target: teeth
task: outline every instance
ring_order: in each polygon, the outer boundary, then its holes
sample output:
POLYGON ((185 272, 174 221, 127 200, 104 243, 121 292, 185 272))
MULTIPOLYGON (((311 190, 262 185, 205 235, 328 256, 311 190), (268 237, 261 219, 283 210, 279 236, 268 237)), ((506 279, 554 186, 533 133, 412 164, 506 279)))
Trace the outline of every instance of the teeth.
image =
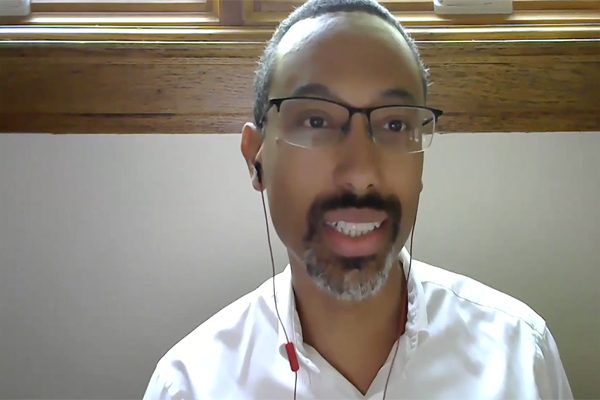
POLYGON ((362 223, 353 223, 342 221, 327 224, 332 227, 342 234, 352 237, 358 237, 366 234, 380 227, 382 222, 362 223))

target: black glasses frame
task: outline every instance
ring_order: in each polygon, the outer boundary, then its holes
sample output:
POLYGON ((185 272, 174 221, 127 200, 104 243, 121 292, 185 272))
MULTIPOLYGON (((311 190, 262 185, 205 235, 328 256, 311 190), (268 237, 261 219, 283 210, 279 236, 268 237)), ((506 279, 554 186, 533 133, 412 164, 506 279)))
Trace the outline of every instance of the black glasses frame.
MULTIPOLYGON (((336 101, 317 97, 303 96, 297 97, 274 98, 268 101, 268 106, 264 113, 264 114, 260 121, 261 128, 267 123, 267 114, 274 105, 277 109, 277 112, 280 112, 281 106, 285 101, 292 100, 315 100, 322 101, 341 106, 349 111, 349 116, 348 121, 345 127, 346 129, 354 115, 358 113, 366 116, 368 121, 369 129, 371 129, 371 114, 375 111, 381 109, 403 107, 421 109, 430 111, 433 115, 434 122, 437 123, 439 119, 444 113, 442 110, 425 106, 401 105, 387 105, 374 107, 362 108, 355 107, 336 101)), ((431 120, 428 120, 423 123, 423 126, 431 122, 431 120)))

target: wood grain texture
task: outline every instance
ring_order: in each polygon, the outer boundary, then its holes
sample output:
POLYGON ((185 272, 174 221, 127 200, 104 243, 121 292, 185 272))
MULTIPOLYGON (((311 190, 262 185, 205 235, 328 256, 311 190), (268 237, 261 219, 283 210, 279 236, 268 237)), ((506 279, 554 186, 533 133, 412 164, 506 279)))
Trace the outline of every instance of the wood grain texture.
MULTIPOLYGON (((0 44, 0 132, 72 133, 239 133, 244 122, 252 120, 253 78, 257 59, 264 46, 260 43, 243 43, 217 44, 199 43, 150 45, 132 44, 105 45, 0 44)), ((440 122, 440 131, 451 133, 476 132, 600 131, 600 41, 589 41, 419 43, 423 57, 431 72, 430 104, 447 112, 440 122)))

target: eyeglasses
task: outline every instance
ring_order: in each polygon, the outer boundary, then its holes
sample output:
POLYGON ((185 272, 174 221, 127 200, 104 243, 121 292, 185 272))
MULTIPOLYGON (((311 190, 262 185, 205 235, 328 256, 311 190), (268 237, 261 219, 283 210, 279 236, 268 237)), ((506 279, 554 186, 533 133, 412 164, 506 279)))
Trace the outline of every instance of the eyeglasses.
POLYGON ((306 97, 292 97, 271 99, 261 124, 266 123, 266 114, 272 107, 276 108, 279 114, 278 129, 281 138, 289 144, 305 148, 318 148, 338 143, 349 134, 351 117, 355 114, 364 114, 367 118, 369 135, 373 141, 383 146, 391 148, 408 153, 416 153, 421 152, 430 147, 434 136, 436 123, 444 112, 440 110, 421 106, 384 106, 369 108, 356 108, 341 103, 320 98, 306 97))

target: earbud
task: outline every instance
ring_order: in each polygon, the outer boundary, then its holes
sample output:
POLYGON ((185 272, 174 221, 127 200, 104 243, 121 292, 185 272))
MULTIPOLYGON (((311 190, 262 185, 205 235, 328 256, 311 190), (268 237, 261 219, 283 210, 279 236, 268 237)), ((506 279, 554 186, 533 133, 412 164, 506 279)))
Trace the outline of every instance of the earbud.
POLYGON ((262 166, 260 162, 258 161, 256 161, 254 165, 254 167, 256 171, 257 178, 260 185, 261 184, 262 186, 262 166))

